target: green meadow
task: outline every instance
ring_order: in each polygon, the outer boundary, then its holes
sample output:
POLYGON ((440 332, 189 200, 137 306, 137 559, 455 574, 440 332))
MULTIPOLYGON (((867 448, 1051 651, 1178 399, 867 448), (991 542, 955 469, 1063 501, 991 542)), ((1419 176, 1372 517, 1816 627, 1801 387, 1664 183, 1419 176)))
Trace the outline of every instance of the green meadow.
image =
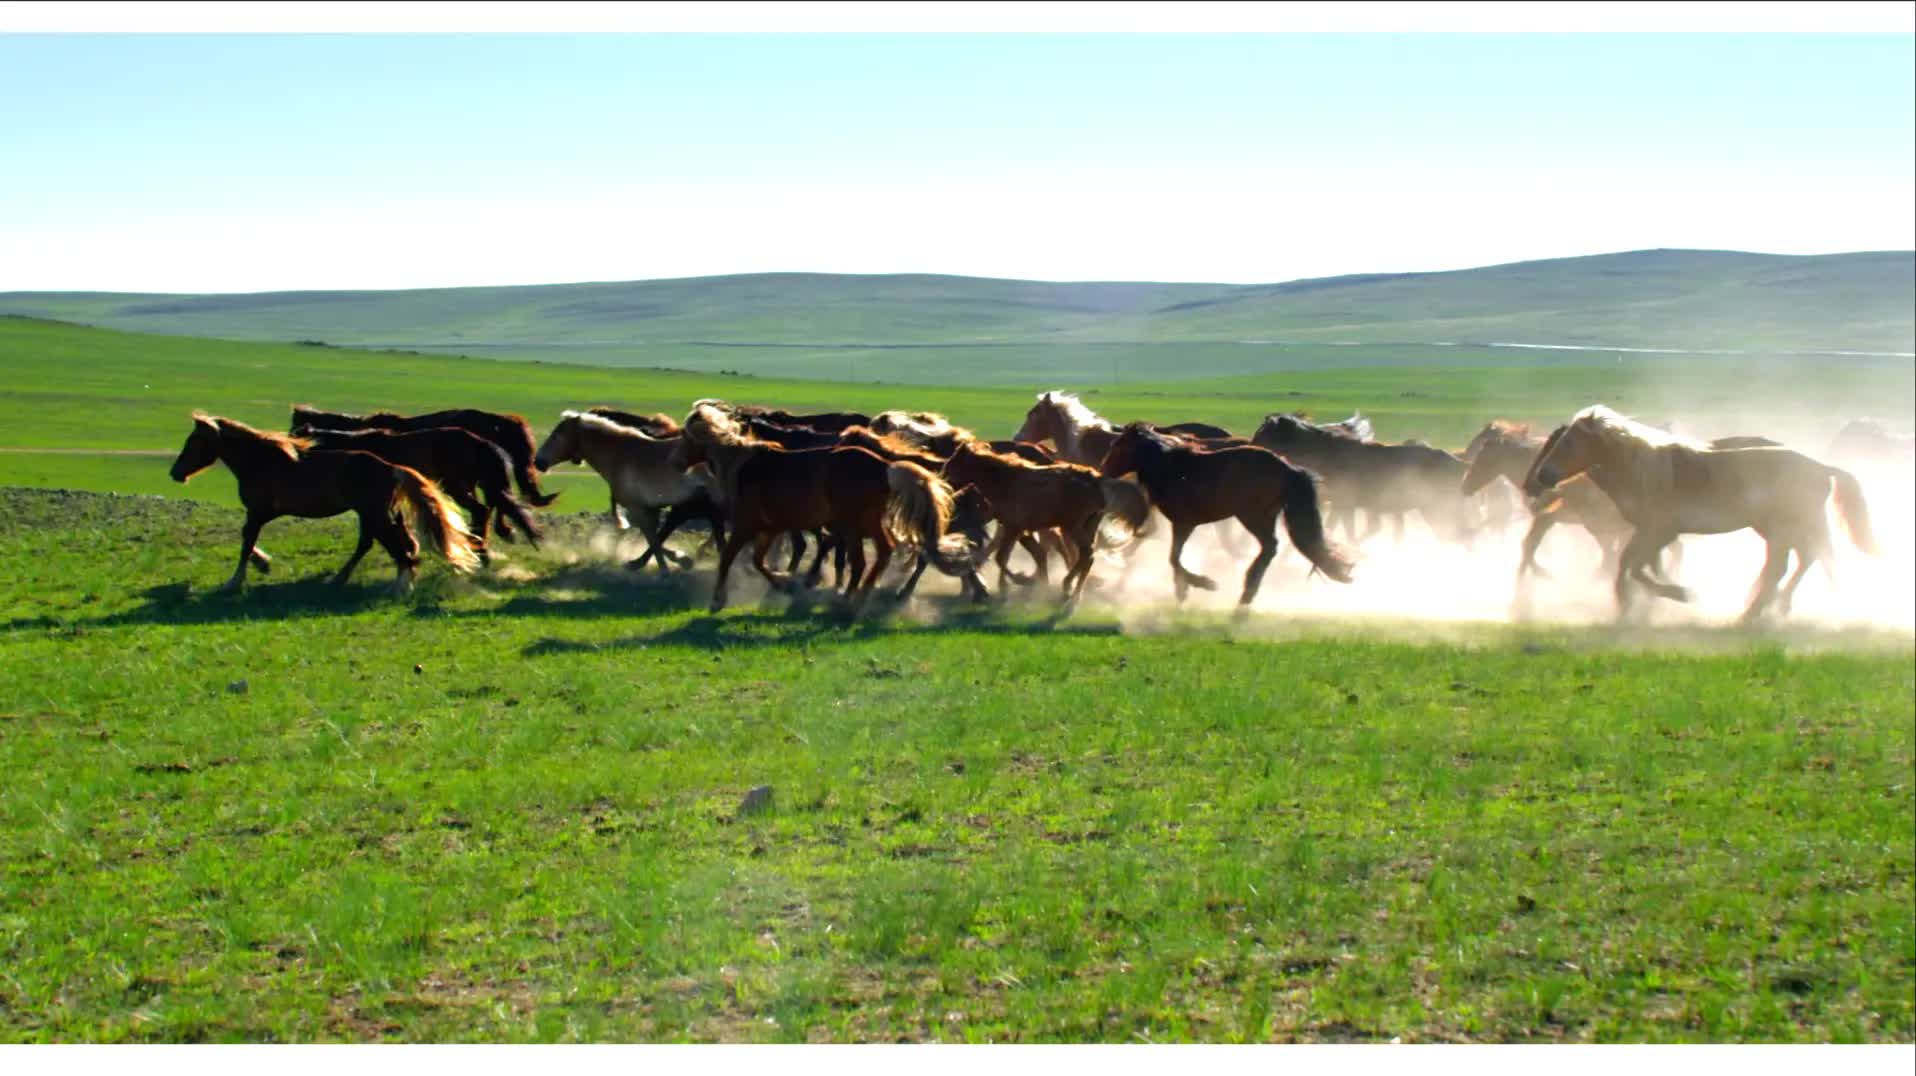
POLYGON ((265 532, 276 567, 236 596, 211 591, 231 570, 241 519, 224 469, 179 487, 164 477, 195 407, 281 430, 293 402, 350 410, 473 406, 522 412, 542 434, 562 409, 601 403, 680 414, 701 395, 810 408, 929 408, 999 437, 1015 429, 1036 388, 1075 388, 1109 418, 1202 419, 1245 430, 1274 409, 1371 416, 1381 435, 1459 446, 1490 416, 1555 422, 1594 399, 1642 414, 1731 406, 1766 387, 1740 422, 1822 419, 1863 402, 1907 422, 1911 364, 1855 362, 1819 376, 1790 360, 1353 364, 1227 377, 948 386, 829 382, 822 366, 782 379, 199 340, 0 318, 0 791, 0 1038, 10 1041, 1907 1042, 1916 1037, 1916 656, 1907 633, 1419 626, 1290 617, 1275 598, 1246 623, 1163 607, 1147 630, 1094 600, 1067 618, 1042 599, 972 610, 929 581, 918 602, 847 618, 823 602, 744 598, 720 616, 704 614, 711 568, 665 579, 628 573, 602 544, 603 483, 563 471, 544 550, 509 545, 495 567, 460 578, 429 557, 417 591, 394 598, 377 552, 343 590, 323 581, 351 549, 351 521, 278 521, 265 532))

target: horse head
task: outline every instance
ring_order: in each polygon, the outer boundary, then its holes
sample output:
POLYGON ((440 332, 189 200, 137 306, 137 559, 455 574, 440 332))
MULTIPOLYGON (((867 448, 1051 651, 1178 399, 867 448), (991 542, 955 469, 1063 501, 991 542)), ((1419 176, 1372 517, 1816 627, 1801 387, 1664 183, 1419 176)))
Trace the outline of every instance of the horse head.
POLYGON ((562 418, 538 449, 532 464, 541 471, 548 470, 558 462, 579 463, 582 459, 582 439, 579 432, 580 423, 579 412, 562 412, 562 418))
POLYGON ((1020 442, 1035 443, 1048 439, 1058 444, 1058 406, 1053 399, 1050 391, 1039 395, 1036 402, 1028 411, 1023 423, 1012 439, 1020 442))
POLYGON ((1144 422, 1133 422, 1124 427, 1099 464, 1099 473, 1106 477, 1119 477, 1138 470, 1140 459, 1161 448, 1166 438, 1162 435, 1154 432, 1144 422))
POLYGON ((174 481, 184 484, 194 475, 219 461, 221 448, 221 434, 216 421, 208 415, 196 412, 193 416, 194 425, 170 470, 170 476, 174 481))
POLYGON ((1573 425, 1562 425, 1553 430, 1535 456, 1523 480, 1522 489, 1527 498, 1534 498, 1588 467, 1590 462, 1584 458, 1583 435, 1572 433, 1573 425))

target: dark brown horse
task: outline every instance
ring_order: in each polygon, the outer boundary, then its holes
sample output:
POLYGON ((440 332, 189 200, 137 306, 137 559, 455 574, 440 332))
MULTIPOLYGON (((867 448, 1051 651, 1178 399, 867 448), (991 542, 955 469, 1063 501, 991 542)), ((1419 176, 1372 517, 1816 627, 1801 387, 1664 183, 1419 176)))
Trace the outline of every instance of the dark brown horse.
POLYGON ((719 399, 704 399, 694 402, 694 408, 704 405, 714 406, 735 418, 751 417, 788 427, 801 427, 823 432, 838 432, 853 426, 869 426, 872 421, 870 416, 853 412, 838 412, 799 414, 753 405, 733 404, 719 399))
MULTIPOLYGON (((445 427, 403 432, 380 430, 340 431, 299 427, 293 435, 310 441, 319 449, 363 451, 415 470, 433 481, 469 515, 482 561, 489 562, 490 554, 485 545, 493 512, 512 521, 536 549, 541 531, 511 494, 511 460, 495 443, 457 428, 445 427)), ((501 536, 508 536, 507 529, 500 527, 501 536)))
POLYGON ((468 572, 480 564, 473 537, 465 530, 456 507, 435 484, 415 470, 364 452, 315 450, 309 441, 261 431, 236 421, 195 412, 193 427, 169 474, 180 483, 220 461, 235 475, 246 515, 238 567, 222 589, 237 590, 242 586, 249 562, 268 572, 271 560, 256 548, 260 531, 267 522, 285 515, 322 519, 352 510, 360 519, 358 547, 332 581, 342 586, 376 540, 385 547, 396 565, 395 589, 409 588, 418 567, 418 544, 405 520, 422 527, 433 544, 455 571, 468 572))
POLYGON ((1173 525, 1170 559, 1177 599, 1183 600, 1192 584, 1211 591, 1215 583, 1184 568, 1179 561, 1183 548, 1197 525, 1235 518, 1258 540, 1261 549, 1247 571, 1239 601, 1240 609, 1252 603, 1268 565, 1277 552, 1276 523, 1281 515, 1294 545, 1319 570, 1338 583, 1351 581, 1351 558, 1325 538, 1316 478, 1267 450, 1254 446, 1205 449, 1157 432, 1138 422, 1123 428, 1099 469, 1112 478, 1136 471, 1154 505, 1173 525))
POLYGON ((523 500, 534 507, 548 507, 558 494, 545 494, 538 487, 532 463, 536 445, 532 429, 522 416, 468 409, 448 410, 407 417, 388 412, 378 412, 359 416, 321 411, 304 404, 292 409, 292 429, 302 426, 336 430, 380 429, 403 431, 449 426, 460 428, 493 442, 506 452, 513 465, 513 473, 523 500))
POLYGON ((1369 442, 1319 427, 1290 415, 1269 415, 1253 436, 1254 443, 1320 475, 1325 496, 1349 527, 1351 509, 1364 508, 1371 518, 1364 534, 1354 540, 1360 543, 1381 529, 1383 515, 1395 517, 1397 539, 1402 540, 1404 514, 1414 511, 1421 515, 1442 540, 1469 542, 1479 525, 1475 507, 1460 491, 1467 464, 1452 454, 1421 443, 1388 444, 1369 442))
POLYGON ((850 570, 845 597, 855 607, 865 599, 889 561, 894 544, 909 544, 930 556, 966 560, 970 551, 960 537, 946 535, 953 493, 943 480, 913 463, 890 462, 865 449, 845 447, 789 450, 745 433, 738 422, 715 406, 699 405, 688 418, 673 463, 681 468, 708 462, 719 477, 731 529, 722 552, 711 610, 724 608, 730 567, 748 540, 754 544, 754 565, 776 588, 791 589, 792 579, 765 564, 771 542, 782 533, 828 527, 844 547, 850 570), (873 541, 878 555, 867 573, 862 541, 873 541))

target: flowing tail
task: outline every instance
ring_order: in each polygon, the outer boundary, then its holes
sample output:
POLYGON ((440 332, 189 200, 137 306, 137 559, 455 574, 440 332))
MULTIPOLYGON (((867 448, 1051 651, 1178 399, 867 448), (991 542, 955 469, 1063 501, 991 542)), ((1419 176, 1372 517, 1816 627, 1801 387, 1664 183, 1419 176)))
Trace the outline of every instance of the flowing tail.
POLYGON ((474 544, 477 539, 466 530, 465 521, 457 506, 431 481, 411 468, 393 465, 396 482, 392 506, 408 516, 408 524, 417 531, 422 523, 430 541, 456 572, 470 572, 480 566, 480 559, 474 544))
POLYGON ((884 522, 885 530, 894 542, 916 548, 939 565, 968 563, 972 549, 970 541, 961 535, 946 533, 953 510, 953 491, 944 480, 921 466, 899 460, 888 465, 887 481, 893 495, 887 501, 884 522))
POLYGON ((1873 532, 1867 507, 1858 480, 1849 472, 1833 467, 1827 467, 1835 483, 1835 501, 1844 526, 1852 541, 1863 552, 1877 556, 1881 551, 1873 532))
POLYGON ((1352 582, 1351 569, 1353 561, 1348 553, 1327 539, 1320 509, 1317 477, 1309 471, 1292 467, 1286 476, 1281 507, 1287 531, 1294 545, 1316 568, 1335 581, 1346 583, 1352 582))
POLYGON ((1150 518, 1151 504, 1143 488, 1138 484, 1122 478, 1099 478, 1099 484, 1105 506, 1105 519, 1100 522, 1097 543, 1098 549, 1127 551, 1138 544, 1146 535, 1145 525, 1150 518), (1110 528, 1106 525, 1114 518, 1121 528, 1110 528))
POLYGON ((525 444, 501 445, 502 450, 506 451, 512 463, 512 472, 521 496, 527 504, 537 507, 547 507, 557 499, 559 493, 545 494, 538 488, 536 475, 531 464, 533 453, 529 433, 525 444))
POLYGON ((507 518, 524 534, 536 550, 541 531, 528 515, 524 506, 510 495, 512 466, 510 457, 504 449, 492 444, 493 454, 485 463, 481 463, 479 483, 487 504, 496 511, 507 518))

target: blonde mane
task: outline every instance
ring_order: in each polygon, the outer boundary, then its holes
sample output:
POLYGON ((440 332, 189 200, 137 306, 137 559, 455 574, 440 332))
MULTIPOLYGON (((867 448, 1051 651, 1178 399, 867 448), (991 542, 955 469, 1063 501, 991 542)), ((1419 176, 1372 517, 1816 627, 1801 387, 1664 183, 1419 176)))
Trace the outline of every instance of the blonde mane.
POLYGON ((1117 429, 1112 423, 1095 413, 1074 394, 1061 391, 1051 391, 1038 395, 1039 401, 1050 403, 1058 409, 1069 424, 1077 430, 1094 429, 1115 433, 1117 429))
POLYGON ((1609 443, 1625 442, 1644 448, 1657 448, 1676 446, 1706 452, 1710 446, 1695 439, 1669 432, 1627 417, 1602 404, 1595 404, 1582 409, 1571 419, 1571 425, 1593 432, 1609 443))
POLYGON ((999 452, 980 440, 964 443, 957 451, 970 453, 981 458, 1008 468, 1056 474, 1061 467, 1097 476, 1097 469, 1086 465, 1060 460, 1047 464, 1039 464, 1014 454, 999 452))
POLYGON ((629 440, 638 440, 669 443, 670 439, 664 439, 653 436, 643 431, 590 412, 568 410, 561 413, 561 421, 574 421, 581 427, 602 435, 629 440))
POLYGON ((242 439, 265 443, 281 452, 291 461, 298 462, 305 451, 312 450, 316 446, 312 440, 260 430, 235 420, 197 411, 192 414, 195 421, 212 424, 223 438, 231 434, 242 439))

